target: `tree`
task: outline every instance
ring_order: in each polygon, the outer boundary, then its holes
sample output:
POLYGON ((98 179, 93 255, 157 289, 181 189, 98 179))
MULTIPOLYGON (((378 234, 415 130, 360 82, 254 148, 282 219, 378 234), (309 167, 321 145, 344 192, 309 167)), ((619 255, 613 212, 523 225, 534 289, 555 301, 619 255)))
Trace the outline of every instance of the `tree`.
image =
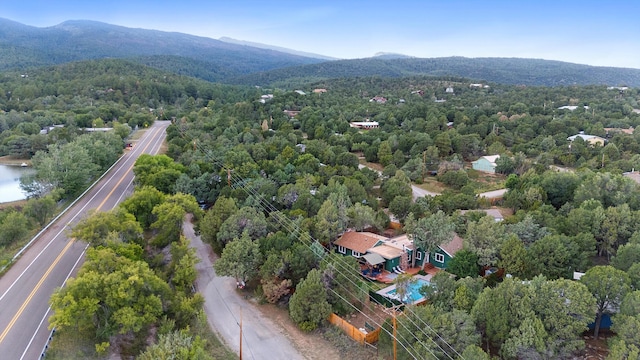
POLYGON ((461 354, 462 355, 456 359, 458 360, 490 360, 489 356, 483 349, 476 345, 468 345, 461 354))
POLYGON ((50 190, 53 188, 59 188, 63 190, 65 196, 70 197, 79 194, 89 183, 100 167, 93 163, 89 152, 78 144, 74 142, 61 145, 55 144, 48 146, 48 152, 39 151, 32 159, 33 166, 36 171, 36 176, 34 180, 50 190))
POLYGON ((459 190, 463 187, 469 182, 469 178, 465 170, 461 169, 453 172, 453 170, 445 172, 445 173, 438 176, 438 180, 449 186, 457 190, 459 190))
POLYGON ((580 181, 577 175, 571 172, 563 172, 549 171, 544 174, 541 184, 547 195, 547 201, 558 210, 564 204, 573 200, 575 190, 577 187, 580 181))
POLYGON ((455 275, 459 278, 472 277, 476 277, 479 275, 478 256, 470 250, 466 249, 462 249, 456 253, 449 263, 447 267, 447 271, 455 275))
POLYGON ((386 166, 390 164, 393 158, 392 151, 391 147, 388 141, 382 141, 380 144, 379 149, 378 147, 377 157, 382 166, 386 166))
POLYGON ((327 300, 327 294, 321 280, 321 274, 319 270, 314 269, 309 272, 307 276, 303 281, 299 283, 289 303, 289 312, 292 319, 303 331, 311 331, 317 328, 322 322, 327 320, 331 312, 331 306, 327 300))
POLYGON ((376 218, 376 214, 374 210, 370 207, 366 205, 360 203, 356 203, 347 210, 348 224, 349 228, 353 228, 357 231, 362 231, 370 227, 374 227, 380 229, 382 228, 380 224, 377 223, 376 218))
POLYGON ((479 259, 478 263, 482 266, 494 265, 498 259, 498 252, 504 240, 504 229, 501 224, 496 222, 491 216, 486 216, 475 222, 470 222, 467 227, 467 232, 465 240, 465 246, 471 251, 477 254, 479 259))
POLYGON ((327 199, 323 203, 315 218, 317 218, 316 227, 317 239, 323 244, 328 244, 337 238, 339 234, 346 230, 346 226, 340 218, 339 209, 337 205, 331 199, 327 199))
POLYGON ((135 177, 135 182, 137 186, 143 186, 148 185, 153 187, 166 194, 170 194, 174 193, 175 184, 181 174, 185 171, 184 166, 178 163, 174 162, 171 158, 166 155, 154 155, 142 154, 136 161, 133 170, 135 177))
POLYGON ((381 186, 382 194, 382 198, 385 203, 388 204, 396 197, 401 196, 412 196, 412 192, 410 180, 403 171, 399 170, 394 175, 385 181, 381 186))
POLYGON ((409 301, 405 301, 407 295, 411 286, 415 280, 411 274, 406 273, 404 274, 399 274, 394 281, 394 283, 396 286, 396 293, 400 301, 407 303, 409 301))
POLYGON ((355 309, 362 308, 368 295, 366 289, 363 285, 360 274, 360 266, 356 258, 352 257, 346 257, 335 253, 331 253, 324 257, 321 263, 322 279, 327 292, 327 300, 332 306, 333 312, 342 315, 353 313, 355 309))
POLYGON ((538 240, 552 233, 545 227, 541 226, 535 222, 532 215, 526 214, 523 220, 513 224, 506 225, 506 232, 515 234, 524 244, 525 246, 529 246, 538 240))
POLYGON ((234 199, 222 196, 216 200, 216 201, 212 207, 206 213, 199 227, 204 241, 210 244, 216 252, 220 253, 224 246, 223 242, 218 241, 217 234, 224 222, 233 214, 239 210, 234 199))
POLYGON ((624 298, 621 304, 619 313, 614 316, 612 329, 617 335, 611 340, 610 353, 607 359, 635 359, 640 358, 640 333, 638 330, 640 327, 640 291, 636 290, 627 294, 624 298))
POLYGON ((549 281, 541 277, 536 277, 531 282, 530 288, 532 295, 532 308, 536 315, 544 326, 545 332, 548 336, 545 343, 545 353, 561 358, 565 357, 584 347, 582 335, 595 316, 595 299, 591 296, 586 286, 573 280, 563 279, 549 281))
MULTIPOLYGON (((450 242, 454 237, 454 225, 450 218, 442 211, 438 212, 430 216, 420 219, 415 222, 412 220, 408 220, 406 225, 408 234, 411 240, 413 240, 414 252, 418 248, 422 249, 425 253, 430 253, 434 251, 441 245, 450 242)), ((415 262, 415 256, 413 256, 413 262, 415 262)))
POLYGON ((571 278, 572 272, 576 268, 572 268, 572 258, 570 253, 566 247, 563 241, 566 236, 560 235, 549 235, 535 242, 527 251, 527 258, 533 260, 528 262, 528 275, 531 277, 541 274, 551 279, 566 278, 571 278))
POLYGON ((635 263, 637 264, 632 265, 627 272, 630 278, 631 282, 630 281, 631 287, 635 290, 640 290, 640 263, 635 263))
POLYGON ((38 225, 44 226, 54 214, 57 207, 58 194, 52 193, 45 196, 32 198, 28 200, 25 206, 24 213, 32 219, 35 220, 38 225))
POLYGON ((594 329, 594 338, 598 338, 602 315, 607 309, 618 306, 624 297, 630 290, 630 281, 629 277, 626 273, 611 266, 594 266, 585 273, 580 280, 581 283, 585 284, 591 293, 595 297, 597 307, 595 328, 594 329))
MULTIPOLYGON (((454 358, 455 354, 461 354, 466 347, 478 345, 480 340, 472 317, 468 314, 459 310, 446 311, 430 304, 419 306, 412 306, 410 311, 405 312, 405 316, 397 317, 397 337, 408 351, 398 351, 398 359, 435 359, 454 358), (429 324, 430 331, 426 330, 422 324, 429 324)), ((386 331, 381 336, 381 351, 386 352, 388 345, 391 341, 385 341, 386 331)))
POLYGON ((445 272, 438 272, 431 278, 429 286, 426 286, 418 290, 428 299, 430 304, 446 311, 453 309, 456 286, 457 286, 456 281, 453 276, 445 272))
POLYGON ((541 354, 545 352, 545 343, 548 336, 540 319, 536 317, 531 318, 525 318, 517 328, 512 329, 507 339, 501 348, 501 353, 504 358, 512 359, 531 358, 537 358, 536 355, 541 354))
POLYGON ((20 212, 10 210, 3 220, 0 216, 0 246, 6 246, 21 240, 26 236, 29 230, 27 218, 20 212))
POLYGON ((527 252, 521 240, 516 236, 510 235, 500 248, 500 258, 498 262, 498 266, 505 269, 505 272, 517 277, 523 277, 527 266, 527 252))
POLYGON ((271 251, 266 259, 260 268, 260 280, 265 298, 270 303, 276 303, 282 297, 289 292, 292 285, 292 280, 284 278, 285 266, 284 258, 288 255, 282 254, 286 251, 271 251))
POLYGON ((479 277, 466 277, 457 280, 455 293, 453 301, 454 305, 454 308, 470 313, 474 304, 478 297, 484 286, 484 280, 479 277))
POLYGON ((640 244, 636 243, 628 243, 619 247, 616 255, 612 258, 611 263, 612 266, 623 271, 627 271, 635 264, 640 262, 640 244))
POLYGON ((217 241, 224 244, 233 239, 241 236, 246 231, 249 237, 254 240, 263 237, 267 234, 267 222, 263 213, 258 211, 254 208, 249 206, 245 206, 232 214, 222 223, 217 234, 217 241))
POLYGON ((86 255, 87 259, 75 279, 69 279, 65 287, 57 289, 52 296, 50 302, 55 314, 50 317, 50 327, 63 328, 70 328, 80 332, 94 331, 98 340, 106 340, 111 336, 117 334, 137 333, 157 321, 167 308, 164 300, 169 296, 169 286, 151 270, 145 262, 132 260, 116 254, 115 250, 108 248, 95 249, 89 248, 86 255))
POLYGON ((471 313, 487 341, 487 342, 499 348, 510 336, 512 329, 518 328, 524 319, 535 317, 531 308, 531 293, 528 286, 517 280, 507 278, 495 288, 485 288, 480 294, 473 307, 471 313))
POLYGON ((182 227, 186 211, 180 205, 165 201, 165 202, 153 208, 152 214, 158 219, 151 225, 151 228, 157 231, 156 235, 153 239, 152 243, 159 248, 166 246, 175 241, 178 241, 182 232, 182 227))
POLYGON ((176 290, 185 294, 190 294, 197 277, 196 265, 200 260, 197 256, 194 248, 189 247, 189 240, 185 237, 181 235, 180 240, 171 244, 171 261, 168 268, 170 283, 174 286, 176 290))
POLYGON ((397 196, 390 202, 388 206, 389 210, 400 222, 404 222, 407 216, 411 210, 412 201, 412 197, 408 196, 397 196))
POLYGON ((77 238, 94 246, 106 245, 108 238, 124 242, 142 243, 142 228, 133 215, 121 209, 117 208, 113 210, 105 212, 93 212, 87 217, 81 220, 73 229, 71 233, 72 237, 77 238), (110 233, 116 237, 109 237, 110 233))
POLYGON ((251 240, 248 231, 245 231, 240 238, 237 238, 228 243, 222 252, 221 257, 213 264, 217 274, 221 276, 233 276, 237 283, 245 283, 256 276, 261 260, 261 254, 259 248, 259 243, 251 240))
POLYGON ((166 195, 155 188, 151 186, 142 186, 144 187, 137 188, 131 196, 122 202, 120 206, 130 213, 134 215, 136 219, 144 229, 148 229, 156 220, 153 210, 156 206, 164 202, 166 195))
POLYGON ((214 358, 208 354, 205 345, 205 341, 198 336, 193 337, 185 330, 171 332, 167 334, 160 334, 157 343, 149 346, 137 358, 137 360, 159 360, 163 359, 182 360, 213 360, 214 358))
POLYGON ((578 204, 593 199, 600 202, 606 208, 612 206, 618 206, 628 202, 630 197, 637 193, 638 189, 637 183, 627 177, 620 175, 607 172, 594 173, 594 174, 583 181, 575 191, 575 197, 574 201, 578 204))

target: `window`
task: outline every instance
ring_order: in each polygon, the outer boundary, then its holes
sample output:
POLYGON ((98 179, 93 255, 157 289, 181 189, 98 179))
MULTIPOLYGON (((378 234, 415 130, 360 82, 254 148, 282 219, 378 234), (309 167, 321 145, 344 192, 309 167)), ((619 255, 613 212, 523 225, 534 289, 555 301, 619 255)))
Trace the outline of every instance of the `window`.
POLYGON ((338 246, 337 249, 338 252, 342 254, 346 254, 346 248, 342 246, 338 246))
POLYGON ((444 255, 437 253, 435 253, 434 259, 435 261, 440 263, 444 263, 445 257, 444 259, 444 255))
POLYGON ((361 253, 352 250, 352 255, 355 257, 360 257, 361 255, 361 253))
POLYGON ((416 251, 416 260, 422 260, 422 252, 418 251, 416 251))

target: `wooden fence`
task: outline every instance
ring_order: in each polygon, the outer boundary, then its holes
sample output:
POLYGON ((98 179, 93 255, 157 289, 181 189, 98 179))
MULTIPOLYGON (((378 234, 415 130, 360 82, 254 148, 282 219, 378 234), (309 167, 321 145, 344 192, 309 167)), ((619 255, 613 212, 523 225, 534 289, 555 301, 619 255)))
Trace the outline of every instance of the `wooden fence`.
POLYGON ((348 322, 337 315, 332 313, 329 318, 329 322, 343 330, 346 334, 359 343, 363 345, 366 343, 371 344, 377 342, 381 329, 379 328, 365 334, 357 328, 348 322))

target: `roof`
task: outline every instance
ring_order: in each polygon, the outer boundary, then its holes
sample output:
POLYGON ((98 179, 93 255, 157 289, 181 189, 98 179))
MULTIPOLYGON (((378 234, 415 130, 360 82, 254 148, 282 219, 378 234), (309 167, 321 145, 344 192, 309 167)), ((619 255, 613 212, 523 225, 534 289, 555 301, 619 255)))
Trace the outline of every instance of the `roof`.
POLYGON ((583 139, 585 141, 593 140, 600 141, 605 141, 605 139, 601 137, 593 135, 581 134, 576 134, 578 135, 569 136, 567 139, 567 140, 574 141, 575 139, 579 137, 583 139))
POLYGON ((632 127, 628 127, 630 128, 604 128, 604 129, 607 133, 612 132, 619 132, 631 135, 632 134, 634 133, 634 128, 632 127))
POLYGON ((631 171, 633 172, 627 172, 623 173, 624 176, 629 178, 633 180, 638 183, 640 183, 640 172, 636 171, 631 171))
POLYGON ((373 265, 377 265, 382 263, 386 260, 380 255, 376 253, 368 253, 362 256, 369 264, 373 265))
POLYGON ((334 244, 360 253, 364 253, 371 248, 375 246, 378 241, 386 239, 386 237, 372 233, 368 232, 358 232, 350 231, 343 234, 334 244))
POLYGON ((402 250, 395 247, 389 245, 385 243, 385 244, 370 248, 369 251, 370 253, 374 253, 378 254, 387 260, 396 258, 400 257, 403 253, 403 251, 402 250))
POLYGON ((498 158, 500 158, 500 155, 492 155, 490 156, 483 156, 474 162, 480 161, 478 160, 484 159, 490 163, 495 166, 497 164, 495 163, 498 158))
POLYGON ((413 245, 413 241, 409 239, 408 235, 407 234, 403 234, 389 239, 385 241, 385 244, 404 251, 406 249, 412 249, 413 245))
MULTIPOLYGON (((562 106, 557 108, 560 110, 570 110, 572 111, 577 109, 578 107, 579 106, 571 105, 566 105, 568 106, 562 106)), ((584 109, 589 109, 589 106, 583 106, 584 109)))
POLYGON ((453 257, 457 252, 463 248, 463 239, 456 234, 455 233, 453 239, 449 242, 445 244, 440 245, 439 247, 446 253, 451 257, 453 257))
POLYGON ((501 212, 497 209, 476 209, 474 210, 461 210, 460 213, 461 215, 471 211, 483 212, 492 217, 497 221, 500 221, 504 219, 504 218, 501 212))

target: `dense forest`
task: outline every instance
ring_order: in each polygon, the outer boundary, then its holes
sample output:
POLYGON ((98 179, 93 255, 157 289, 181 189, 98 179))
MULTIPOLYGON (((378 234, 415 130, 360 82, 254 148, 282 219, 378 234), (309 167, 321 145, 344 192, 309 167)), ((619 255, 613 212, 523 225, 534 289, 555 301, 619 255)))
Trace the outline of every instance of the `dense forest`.
MULTIPOLYGON (((328 80, 300 87, 303 93, 273 90, 273 98, 262 102, 257 98, 230 105, 216 114, 204 109, 183 118, 169 129, 169 155, 185 166, 186 174, 173 191, 186 191, 213 205, 200 224, 203 237, 222 253, 221 269, 239 269, 226 273, 255 286, 268 301, 288 303, 292 319, 307 331, 321 324, 328 309, 343 315, 365 307, 361 282, 353 259, 321 255, 345 229, 382 231, 389 224, 386 208, 405 224, 409 233, 432 226, 451 227, 463 238, 468 256, 461 255, 451 270, 460 280, 445 276, 435 277, 427 308, 407 308, 407 321, 403 322, 404 358, 444 357, 483 358, 479 345, 504 358, 519 358, 526 355, 556 358, 570 357, 585 347, 582 332, 609 307, 633 303, 638 293, 639 250, 636 218, 640 209, 638 184, 621 174, 638 168, 638 137, 622 131, 638 125, 637 89, 610 89, 605 86, 529 87, 492 84, 480 88, 463 79, 417 77, 397 79, 378 77, 328 80), (460 215, 458 209, 479 209, 489 205, 474 195, 484 187, 477 172, 469 169, 469 162, 487 154, 502 155, 496 170, 506 176, 504 184, 509 190, 502 205, 515 212, 502 223, 475 213, 460 215), (436 180, 448 188, 440 195, 412 201, 410 183, 431 182, 424 177, 426 170, 437 172, 436 180), (479 267, 499 266, 513 277, 497 283, 479 278, 479 267), (606 146, 591 145, 579 139, 571 142, 566 138, 582 132, 607 138, 606 146), (349 127, 349 121, 377 120, 380 128, 364 131, 349 127), (361 160, 384 166, 381 177, 375 172, 358 166, 361 160), (424 322, 442 324, 431 334, 414 324, 424 322), (580 283, 570 280, 574 271, 587 273, 580 283), (466 323, 464 332, 450 330, 456 321, 466 323), (435 344, 425 344, 416 336, 424 336, 435 344), (370 100, 375 97, 385 97, 385 104, 370 100), (293 118, 285 110, 298 112, 293 118)), ((611 358, 633 353, 638 340, 630 325, 639 320, 632 311, 617 313, 611 358)), ((380 345, 384 352, 391 346, 383 334, 380 345)))
POLYGON ((395 78, 420 75, 439 76, 457 76, 466 78, 505 84, 535 86, 606 85, 624 85, 637 87, 640 83, 640 70, 605 67, 599 67, 537 59, 499 58, 475 58, 455 57, 433 58, 398 58, 390 59, 375 57, 362 59, 344 60, 282 68, 260 73, 245 75, 236 79, 231 79, 227 82, 250 85, 258 84, 264 86, 285 84, 290 78, 303 79, 329 79, 347 77, 360 77, 379 76, 395 78))
MULTIPOLYGON (((90 301, 104 293, 75 291, 83 284, 100 283, 101 261, 123 267, 122 276, 133 267, 149 286, 139 291, 145 301, 136 304, 154 309, 134 327, 128 318, 109 318, 95 309, 98 324, 84 313, 75 327, 95 330, 96 349, 104 350, 106 339, 119 332, 143 340, 151 328, 162 328, 161 336, 184 336, 197 343, 199 334, 180 332, 200 319, 195 307, 201 299, 188 292, 189 274, 180 274, 177 259, 192 261, 184 250, 177 218, 194 211, 201 236, 221 255, 215 270, 246 284, 246 293, 288 309, 292 320, 307 332, 325 328, 329 312, 346 315, 366 310, 368 294, 376 285, 362 279, 356 259, 339 255, 332 250, 334 241, 347 229, 382 232, 388 229, 392 216, 404 226, 402 230, 426 246, 438 245, 454 231, 464 239, 464 249, 454 259, 448 273, 441 272, 424 291, 428 306, 406 306, 397 326, 400 358, 570 358, 584 352, 586 326, 613 308, 613 336, 609 340, 609 359, 632 358, 640 349, 638 305, 640 300, 640 229, 635 220, 640 214, 640 187, 624 173, 640 168, 640 134, 628 131, 640 122, 637 88, 609 88, 603 85, 543 87, 482 83, 455 76, 371 77, 288 80, 290 89, 225 86, 173 75, 118 59, 75 63, 23 72, 5 72, 0 79, 0 150, 4 156, 33 157, 36 169, 65 148, 78 149, 83 127, 141 127, 156 119, 170 119, 167 155, 141 157, 136 166, 137 193, 116 212, 87 220, 75 233, 94 247, 73 286, 54 295, 58 326, 65 327, 74 315, 69 299, 90 301), (499 186, 509 189, 499 206, 512 214, 500 223, 478 211, 461 214, 459 210, 481 210, 492 206, 476 194, 499 186), (470 162, 484 155, 500 155, 495 176, 487 177, 470 168, 470 162), (438 187, 439 195, 413 199, 411 186, 438 187), (567 138, 582 132, 607 139, 604 146, 567 138), (501 267, 510 277, 480 277, 483 267, 501 267), (114 233, 91 233, 92 221, 116 225, 114 233), (380 127, 364 131, 349 126, 354 121, 377 121, 380 127), (574 271, 586 273, 580 281, 571 281, 574 271), (66 125, 41 135, 40 130, 55 125, 66 125), (210 209, 200 216, 198 202, 210 209), (360 165, 364 163, 381 169, 380 173, 360 165), (427 229, 449 229, 438 235, 427 229), (163 301, 157 297, 172 291, 163 301)), ((380 322, 383 331, 378 346, 381 358, 392 353, 391 322, 380 322)), ((71 196, 75 189, 41 175, 37 189, 61 188, 71 196)), ((7 210, 0 216, 1 224, 17 210, 7 210)), ((47 195, 35 192, 33 200, 47 195)))

